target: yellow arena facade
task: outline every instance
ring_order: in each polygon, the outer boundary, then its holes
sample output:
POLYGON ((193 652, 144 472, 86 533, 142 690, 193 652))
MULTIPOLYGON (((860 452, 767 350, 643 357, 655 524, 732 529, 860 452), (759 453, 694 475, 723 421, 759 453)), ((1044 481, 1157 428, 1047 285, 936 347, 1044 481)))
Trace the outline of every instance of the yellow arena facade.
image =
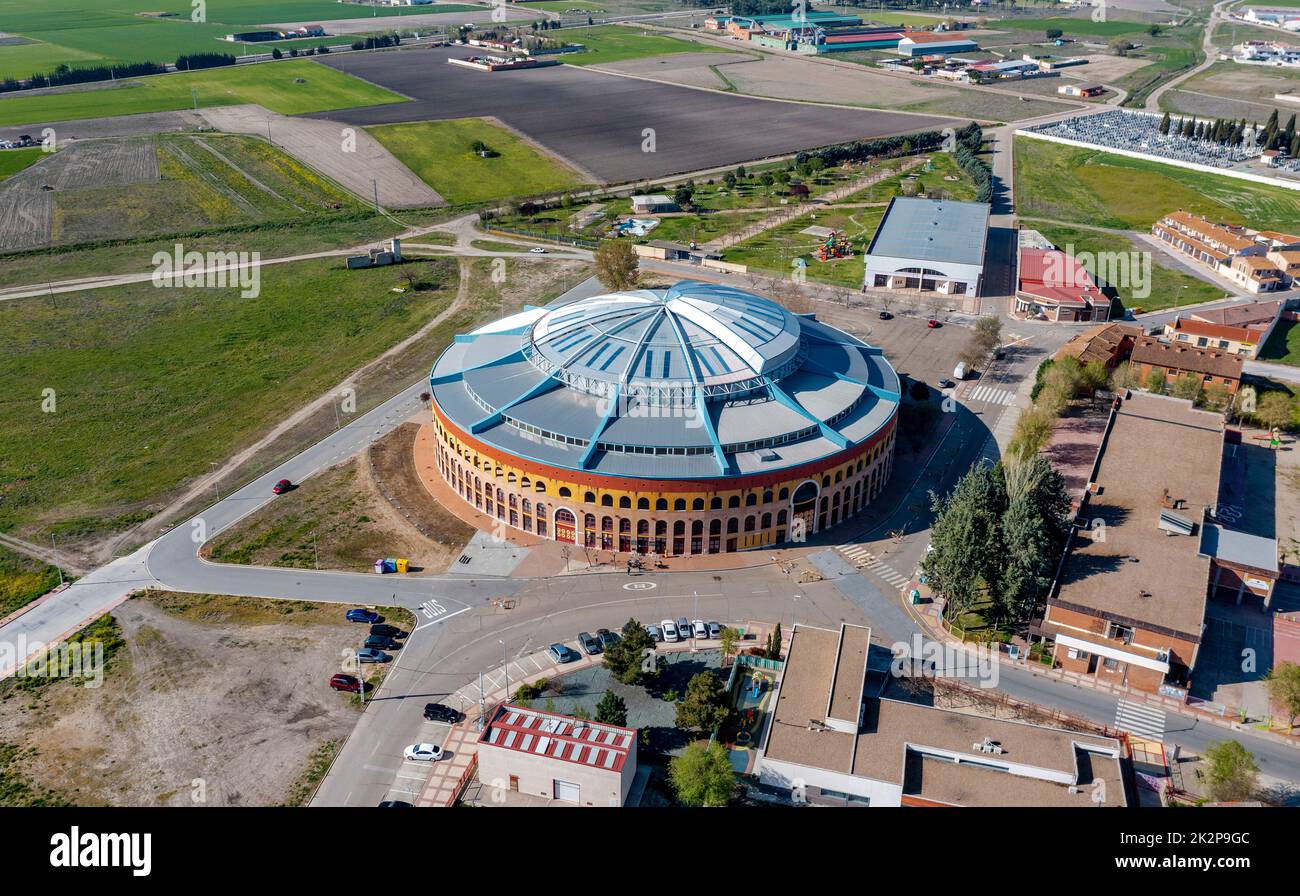
POLYGON ((892 471, 900 395, 899 377, 879 349, 807 315, 796 315, 769 299, 727 286, 685 280, 667 289, 616 292, 526 310, 458 337, 435 363, 430 378, 438 473, 463 500, 499 524, 534 535, 597 550, 664 557, 726 553, 803 540, 860 512, 880 495, 892 471))

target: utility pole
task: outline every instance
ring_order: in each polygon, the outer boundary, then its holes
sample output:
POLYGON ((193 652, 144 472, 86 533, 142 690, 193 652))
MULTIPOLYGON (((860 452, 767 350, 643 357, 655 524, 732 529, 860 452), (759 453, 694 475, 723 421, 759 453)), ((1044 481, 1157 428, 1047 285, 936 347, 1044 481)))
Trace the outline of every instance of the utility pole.
POLYGON ((506 697, 504 702, 508 702, 510 698, 508 664, 508 649, 503 639, 498 639, 503 648, 503 670, 505 677, 505 691, 506 697))
POLYGON ((366 682, 360 657, 360 648, 357 648, 356 659, 358 670, 359 692, 360 700, 362 708, 364 708, 365 700, 366 682))
POLYGON ((377 178, 372 180, 372 182, 374 193, 374 202, 376 214, 381 214, 381 210, 379 201, 377 185, 377 178))
MULTIPOLYGON (((214 493, 215 493, 217 502, 220 503, 221 499, 218 480, 215 478, 216 470, 214 469, 213 472, 214 477, 213 481, 214 493)), ((210 462, 210 467, 214 468, 218 465, 217 462, 210 462)))
POLYGON ((58 571, 59 583, 60 587, 64 585, 64 579, 61 567, 58 562, 57 553, 57 547, 55 534, 51 531, 51 537, 52 549, 54 553, 53 559, 55 567, 58 571))
POLYGON ((315 568, 319 571, 319 555, 317 537, 316 531, 314 529, 312 532, 315 563, 315 568))

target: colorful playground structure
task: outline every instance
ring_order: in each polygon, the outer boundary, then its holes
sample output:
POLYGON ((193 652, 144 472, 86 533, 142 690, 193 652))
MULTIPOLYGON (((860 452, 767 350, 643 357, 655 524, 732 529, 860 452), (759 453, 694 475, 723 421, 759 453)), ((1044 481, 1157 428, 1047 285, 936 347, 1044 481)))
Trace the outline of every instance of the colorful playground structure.
POLYGON ((845 236, 832 230, 814 252, 814 257, 818 260, 824 262, 834 259, 850 257, 855 254, 850 240, 845 236))
POLYGON ((735 719, 722 734, 733 768, 741 774, 751 770, 761 735, 774 693, 778 663, 764 660, 760 667, 752 657, 738 658, 738 667, 733 671, 732 701, 736 711, 735 719))

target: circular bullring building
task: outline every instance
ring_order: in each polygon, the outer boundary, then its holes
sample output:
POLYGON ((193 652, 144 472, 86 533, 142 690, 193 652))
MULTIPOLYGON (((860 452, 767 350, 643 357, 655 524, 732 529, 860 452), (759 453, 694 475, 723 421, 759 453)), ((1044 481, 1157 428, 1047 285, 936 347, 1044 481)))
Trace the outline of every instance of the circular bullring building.
POLYGON ((728 552, 798 540, 858 513, 881 492, 891 472, 899 403, 899 378, 880 350, 807 315, 796 315, 767 299, 734 288, 688 281, 664 290, 632 290, 525 310, 457 338, 435 363, 430 379, 439 471, 455 492, 481 512, 524 532, 599 550, 678 556, 728 552))

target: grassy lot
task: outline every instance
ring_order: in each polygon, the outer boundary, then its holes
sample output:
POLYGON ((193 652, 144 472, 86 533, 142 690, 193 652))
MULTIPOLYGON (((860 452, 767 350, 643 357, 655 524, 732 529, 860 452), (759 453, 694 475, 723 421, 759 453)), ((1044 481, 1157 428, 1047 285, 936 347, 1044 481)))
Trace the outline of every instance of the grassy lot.
POLYGON ((63 64, 75 67, 97 64, 103 58, 97 54, 41 41, 0 46, 0 77, 26 78, 38 73, 46 73, 63 64))
POLYGON ((1063 146, 1026 138, 1015 139, 1017 179, 1015 184, 1017 209, 1023 216, 1125 229, 1146 230, 1163 214, 1180 208, 1224 222, 1287 231, 1300 227, 1300 193, 1082 148, 1063 146))
POLYGON ((55 194, 54 244, 86 243, 115 238, 128 238, 276 221, 357 214, 365 209, 352 195, 273 146, 255 137, 213 134, 193 135, 166 134, 154 137, 160 176, 157 182, 136 184, 125 190, 118 186, 84 187, 55 194))
POLYGON ((576 65, 592 65, 612 63, 630 59, 691 52, 726 52, 726 48, 684 40, 655 33, 647 33, 632 27, 610 25, 565 30, 561 33, 565 39, 585 46, 587 51, 580 54, 569 54, 559 57, 566 63, 576 65))
POLYGON ((1049 29, 1060 29, 1067 36, 1113 37, 1117 36, 1144 33, 1151 23, 1133 21, 1111 20, 1100 22, 1094 21, 1089 17, 1078 18, 1068 17, 1036 18, 1018 18, 990 20, 989 28, 1045 33, 1049 29))
MULTIPOLYGON (((1133 288, 1140 284, 1114 284, 1126 307, 1139 307, 1145 311, 1181 306, 1223 298, 1226 294, 1225 290, 1182 271, 1155 263, 1158 256, 1153 256, 1149 294, 1143 297, 1133 297, 1133 288)), ((1026 219, 1024 225, 1038 230, 1058 247, 1072 253, 1092 253, 1083 260, 1095 259, 1101 252, 1129 254, 1139 248, 1130 239, 1122 235, 1081 228, 1075 228, 1026 219)), ((1086 265, 1090 273, 1097 275, 1095 262, 1086 265)))
POLYGON ((482 119, 458 119, 454 120, 378 126, 368 130, 397 157, 450 203, 468 203, 565 191, 582 185, 580 175, 552 157, 544 154, 510 132, 482 119), (498 155, 483 159, 470 149, 474 141, 481 141, 498 155))
POLYGON ((16 174, 39 161, 45 154, 42 148, 38 147, 0 151, 0 182, 16 174))
POLYGON ((154 503, 274 424, 279 418, 333 386, 340 378, 415 330, 446 306, 458 285, 453 260, 419 262, 425 287, 396 295, 389 290, 402 282, 402 266, 349 272, 332 258, 262 268, 260 298, 244 299, 237 288, 156 288, 149 283, 103 289, 74 296, 53 296, 0 302, 0 396, 0 480, 8 484, 0 513, 0 528, 52 528, 76 538, 136 521, 154 503), (57 399, 53 413, 41 407, 47 388, 57 399))
POLYGON ((0 547, 0 617, 4 617, 51 590, 58 584, 59 574, 56 568, 0 547))
POLYGON ((1267 361, 1291 365, 1300 366, 1300 323, 1289 320, 1281 320, 1277 325, 1269 339, 1262 348, 1259 357, 1260 361, 1267 361))
POLYGON ((807 264, 805 272, 809 280, 854 288, 861 287, 864 275, 863 252, 885 212, 883 207, 837 209, 830 208, 799 217, 725 250, 723 260, 788 275, 796 259, 802 258, 807 264), (856 254, 847 258, 822 262, 815 259, 812 254, 822 242, 824 238, 800 232, 813 225, 829 228, 847 236, 852 242, 856 254))
POLYGON ((255 103, 279 113, 292 115, 369 105, 405 102, 401 96, 338 71, 307 60, 288 60, 280 62, 184 72, 120 81, 113 85, 71 88, 35 95, 8 95, 0 99, 0 127, 59 120, 70 120, 187 109, 194 105, 209 106, 255 103))

